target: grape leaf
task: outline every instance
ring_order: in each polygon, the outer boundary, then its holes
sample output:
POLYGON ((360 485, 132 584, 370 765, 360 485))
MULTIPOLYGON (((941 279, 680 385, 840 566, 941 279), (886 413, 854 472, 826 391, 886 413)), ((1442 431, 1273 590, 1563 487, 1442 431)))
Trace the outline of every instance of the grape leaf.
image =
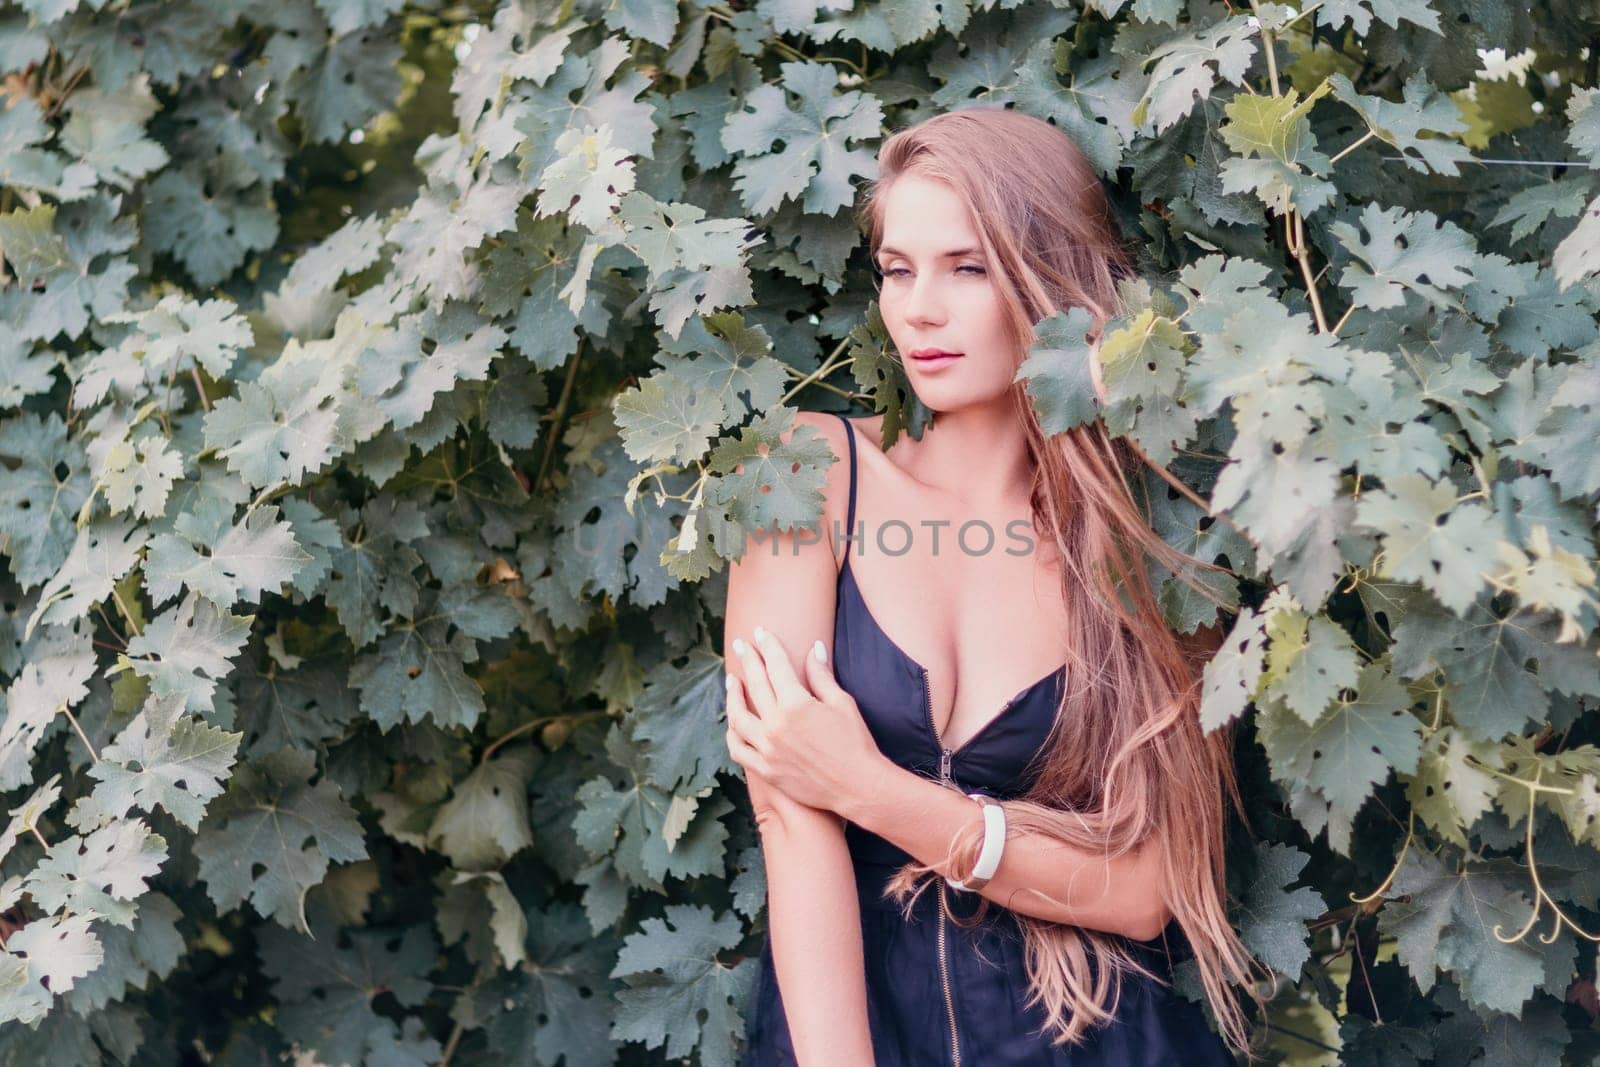
POLYGON ((1275 214, 1284 215, 1292 209, 1307 215, 1328 205, 1336 194, 1335 185, 1319 177, 1328 174, 1332 163, 1318 149, 1307 116, 1315 103, 1328 90, 1329 82, 1323 82, 1302 100, 1292 89, 1283 96, 1237 94, 1224 108, 1229 122, 1220 130, 1223 139, 1238 156, 1225 162, 1220 173, 1224 192, 1255 191, 1275 214))
POLYGON ((1442 33, 1438 13, 1429 6, 1428 0, 1327 0, 1317 8, 1317 23, 1337 31, 1348 21, 1357 34, 1366 35, 1374 17, 1391 27, 1399 28, 1402 18, 1435 33, 1442 33))
MULTIPOLYGON (((319 1061, 330 1063, 407 1062, 394 1056, 400 1037, 413 1038, 409 1025, 405 1034, 391 1018, 374 1010, 374 999, 386 993, 405 1007, 420 1007, 432 990, 427 977, 437 948, 425 926, 410 926, 401 931, 358 929, 345 932, 350 947, 341 947, 339 931, 326 916, 319 915, 307 935, 268 926, 261 931, 259 950, 263 970, 273 981, 273 990, 282 1006, 276 1024, 305 1048, 316 1051, 319 1061)), ((436 1063, 441 1048, 430 1039, 431 1053, 408 1062, 436 1063)))
MULTIPOLYGON (((139 898, 132 930, 108 923, 93 931, 101 945, 102 961, 93 971, 76 979, 64 998, 74 1011, 86 1015, 104 1008, 109 1002, 125 1000, 134 989, 146 989, 152 981, 169 977, 185 953, 185 941, 177 926, 182 914, 171 898, 160 892, 152 891, 139 898)), ((60 991, 53 979, 51 989, 60 991)))
POLYGON ((722 133, 722 146, 739 156, 734 165, 734 183, 748 209, 761 215, 776 209, 784 199, 797 199, 808 212, 829 214, 852 203, 851 177, 875 177, 874 156, 866 148, 849 148, 850 142, 874 139, 879 135, 884 113, 876 97, 856 90, 836 95, 837 68, 824 63, 791 61, 780 64, 784 88, 768 84, 758 86, 745 96, 742 109, 730 115, 722 133), (785 90, 798 98, 798 108, 788 106, 785 90), (774 151, 774 145, 781 141, 785 147, 774 151))
POLYGON ((1493 745, 1472 739, 1454 727, 1446 726, 1427 739, 1420 757, 1417 772, 1406 784, 1407 797, 1417 814, 1444 837, 1463 848, 1470 846, 1465 832, 1490 811, 1498 787, 1490 769, 1500 764, 1493 745))
POLYGON ((1305 923, 1321 916, 1326 909, 1319 893, 1308 885, 1289 891, 1288 886, 1299 879, 1311 857, 1292 846, 1263 842, 1256 847, 1256 866, 1249 890, 1240 902, 1239 934, 1244 943, 1257 958, 1292 981, 1297 981, 1311 954, 1305 923))
POLYGON ((1240 610, 1227 637, 1215 655, 1208 660, 1204 668, 1200 719, 1203 729, 1208 733, 1238 717, 1255 694, 1264 669, 1263 651, 1266 644, 1266 617, 1247 606, 1240 610))
POLYGON ((1410 699, 1405 688, 1378 662, 1363 667, 1352 697, 1336 699, 1318 719, 1309 723, 1281 705, 1266 705, 1258 719, 1260 735, 1275 776, 1315 791, 1327 812, 1330 842, 1339 852, 1346 852, 1353 820, 1375 786, 1385 781, 1392 769, 1408 774, 1415 773, 1421 749, 1419 722, 1409 713, 1410 699))
POLYGON ((339 788, 326 777, 311 785, 314 763, 311 754, 288 748, 239 766, 230 780, 225 795, 212 805, 193 845, 201 878, 217 908, 232 909, 248 900, 260 914, 286 926, 309 931, 305 902, 307 891, 321 881, 331 863, 364 859, 368 854, 354 811, 342 799, 339 788))
POLYGON ((79 533, 74 518, 89 494, 88 465, 82 442, 68 440, 65 423, 56 412, 44 417, 26 412, 0 421, 0 478, 0 533, 9 569, 24 586, 30 588, 52 578, 73 550, 79 533))
POLYGON ((731 913, 716 919, 708 907, 669 904, 664 917, 644 920, 639 933, 627 937, 611 975, 629 983, 618 995, 619 1008, 612 1035, 625 1039, 642 1041, 648 1049, 665 1046, 665 1055, 678 1059, 697 1049, 701 1063, 730 1067, 734 1062, 734 1043, 741 1030, 738 1008, 746 1002, 758 962, 748 958, 729 966, 718 955, 733 949, 742 938, 738 921, 731 913))
POLYGON ((814 428, 795 423, 793 408, 779 407, 766 412, 741 430, 737 438, 724 438, 712 452, 708 468, 720 477, 707 492, 707 502, 725 507, 730 520, 746 531, 789 530, 814 523, 821 516, 826 467, 839 460, 824 437, 814 428))
POLYGON ((612 143, 610 128, 603 125, 567 130, 554 143, 558 158, 545 168, 539 179, 537 217, 564 214, 573 222, 598 234, 615 226, 613 216, 625 195, 635 188, 635 172, 633 162, 626 153, 612 143))
POLYGON ((1357 686, 1360 661, 1357 649, 1345 629, 1323 616, 1309 617, 1295 608, 1279 608, 1268 617, 1266 633, 1270 640, 1263 679, 1265 695, 1282 702, 1308 723, 1315 723, 1341 689, 1357 686))
POLYGON ((1337 98, 1361 115, 1371 135, 1400 150, 1402 161, 1413 170, 1451 175, 1459 174, 1458 164, 1472 158, 1470 149, 1450 136, 1465 132, 1467 127, 1454 100, 1429 83, 1423 71, 1412 72, 1403 87, 1403 100, 1399 102, 1361 95, 1343 73, 1333 73, 1325 83, 1337 98), (1425 132, 1441 136, 1421 136, 1425 132))
POLYGON ((1145 65, 1153 64, 1145 91, 1132 116, 1134 123, 1159 135, 1190 112, 1197 99, 1202 101, 1210 96, 1219 77, 1235 85, 1241 84, 1256 52, 1255 32, 1244 15, 1236 15, 1173 37, 1157 45, 1145 60, 1145 65))
POLYGON ((733 808, 724 798, 718 797, 711 803, 700 805, 689 826, 670 843, 667 839, 667 818, 675 797, 647 780, 639 747, 626 739, 617 725, 606 736, 606 755, 629 776, 619 786, 611 776, 595 777, 584 783, 576 795, 581 807, 571 826, 581 844, 593 858, 607 856, 619 875, 631 885, 659 889, 667 875, 684 878, 720 871, 727 831, 719 819, 733 808))
POLYGON ((0 963, 0 1021, 38 1022, 49 1010, 54 996, 72 990, 76 981, 88 975, 101 965, 105 955, 101 943, 91 928, 92 916, 81 914, 63 917, 46 915, 29 922, 9 935, 0 963))
POLYGON ((1035 326, 1036 339, 1014 374, 1013 381, 1026 382, 1026 392, 1040 421, 1041 429, 1048 435, 1071 430, 1092 420, 1100 410, 1095 385, 1097 374, 1091 361, 1101 358, 1086 339, 1094 323, 1086 308, 1074 306, 1065 313, 1054 313, 1035 326))
POLYGON ((80 527, 71 549, 57 571, 40 591, 39 604, 26 623, 29 630, 40 624, 63 625, 88 612, 92 604, 108 600, 116 583, 134 566, 149 534, 146 529, 129 520, 109 519, 80 527))
POLYGON ((1504 866, 1465 861, 1452 871, 1437 857, 1413 848, 1402 859, 1391 890, 1396 894, 1409 897, 1409 901, 1389 901, 1379 916, 1380 929, 1398 938, 1397 955, 1425 994, 1433 988, 1439 968, 1454 975, 1468 1001, 1482 1010, 1517 1014, 1544 978, 1547 953, 1566 960, 1568 969, 1576 946, 1566 933, 1543 952, 1528 939, 1504 944, 1493 936, 1496 929, 1508 937, 1522 927, 1532 904, 1507 876, 1504 866))
POLYGON ((1447 481, 1434 485, 1419 475, 1405 474, 1389 480, 1385 487, 1366 492, 1357 506, 1357 521, 1383 534, 1383 552, 1377 573, 1384 577, 1417 582, 1430 590, 1446 606, 1459 613, 1473 603, 1496 554, 1496 524, 1491 512, 1474 502, 1458 503, 1453 485, 1447 481))
POLYGON ((230 606, 242 598, 258 600, 263 592, 277 592, 311 556, 296 543, 292 524, 280 520, 278 506, 268 505, 247 512, 239 523, 232 523, 231 509, 190 512, 176 517, 173 534, 157 534, 149 543, 145 579, 153 603, 159 606, 186 588, 219 606, 230 606))
POLYGON ((1449 221, 1441 221, 1429 211, 1409 213, 1400 208, 1385 209, 1369 202, 1358 217, 1360 228, 1342 219, 1329 223, 1329 230, 1358 261, 1345 266, 1339 280, 1358 304, 1373 311, 1402 305, 1405 291, 1414 292, 1444 308, 1459 308, 1459 302, 1445 290, 1464 288, 1474 280, 1475 249, 1470 235, 1449 221))
POLYGON ((696 648, 681 668, 667 661, 652 671, 634 708, 630 722, 631 736, 641 745, 652 782, 664 790, 691 795, 715 783, 718 772, 736 775, 723 732, 723 711, 727 694, 723 681, 725 666, 720 657, 696 648))
POLYGON ((688 464, 701 458, 728 415, 716 394, 697 388, 672 370, 664 368, 645 379, 638 388, 621 394, 615 401, 613 410, 629 457, 645 464, 669 462, 688 464))
POLYGON ((223 731, 180 713, 173 703, 163 708, 158 698, 154 698, 121 732, 114 743, 104 748, 88 773, 99 780, 92 794, 96 803, 115 817, 122 818, 134 805, 152 814, 159 805, 191 831, 197 829, 209 800, 224 793, 223 780, 232 766, 242 734, 223 731))
POLYGON ((211 709, 217 682, 232 670, 231 660, 247 641, 253 615, 239 616, 220 608, 212 602, 192 593, 151 621, 144 631, 130 640, 125 653, 136 674, 150 680, 152 692, 159 697, 182 695, 187 710, 201 714, 211 709))
POLYGON ((1563 240, 1554 252, 1553 267, 1561 288, 1565 289, 1600 271, 1600 207, 1600 196, 1596 196, 1583 210, 1578 224, 1563 240))
POLYGON ((532 770, 526 756, 509 751, 480 765, 453 787, 451 798, 440 807, 428 831, 427 839, 449 857, 454 867, 461 871, 479 871, 498 867, 517 852, 533 844, 527 807, 527 782, 532 770))
POLYGON ((31 762, 36 748, 47 729, 55 723, 59 711, 79 705, 89 693, 88 684, 95 674, 95 658, 87 633, 66 640, 61 646, 51 649, 32 649, 30 656, 5 692, 6 715, 0 725, 0 789, 10 790, 32 782, 31 762))
POLYGON ((554 902, 531 915, 529 949, 534 965, 501 974, 480 988, 472 1008, 474 1018, 486 1019, 485 1030, 490 1050, 512 1062, 527 1062, 530 1052, 542 1063, 555 1063, 564 1055, 566 1064, 614 1064, 619 1045, 610 1035, 613 1013, 611 997, 597 993, 616 982, 604 978, 605 972, 614 963, 618 946, 612 938, 594 939, 579 907, 568 902, 554 902))
POLYGON ((168 855, 167 842, 141 819, 121 819, 84 835, 72 835, 54 843, 24 882, 35 903, 48 912, 65 911, 101 919, 131 929, 136 908, 134 902, 148 889, 147 880, 155 876, 168 855))

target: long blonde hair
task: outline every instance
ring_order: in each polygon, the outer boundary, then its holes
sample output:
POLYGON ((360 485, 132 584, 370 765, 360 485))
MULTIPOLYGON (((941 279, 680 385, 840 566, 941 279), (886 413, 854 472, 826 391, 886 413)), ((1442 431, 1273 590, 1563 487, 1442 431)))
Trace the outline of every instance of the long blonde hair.
MULTIPOLYGON (((1023 797, 1005 801, 1009 836, 1037 833, 1109 858, 1149 845, 1159 851, 1162 893, 1191 948, 1204 990, 1225 1041, 1249 1055, 1249 1022, 1233 990, 1240 987, 1261 1006, 1256 978, 1272 976, 1247 950, 1228 921, 1224 859, 1228 795, 1243 816, 1232 761, 1231 730, 1203 733, 1197 717, 1202 669, 1216 642, 1179 636, 1166 624, 1142 565, 1149 555, 1209 597, 1191 571, 1215 567, 1170 547, 1150 528, 1129 485, 1129 474, 1151 460, 1126 439, 1112 439, 1100 420, 1047 438, 1020 384, 1012 391, 1034 465, 1032 504, 1035 520, 1060 553, 1069 630, 1067 681, 1049 738, 1029 769, 1033 780, 1023 797)), ((1070 138, 1055 126, 1015 110, 978 106, 938 115, 891 135, 879 151, 879 171, 856 214, 874 257, 882 239, 882 198, 899 177, 909 174, 945 183, 967 203, 1003 303, 1019 364, 1034 337, 1036 323, 1059 309, 1082 306, 1093 316, 1095 345, 1107 320, 1123 312, 1117 281, 1133 273, 1098 176, 1070 138)), ((1091 1027, 1113 1020, 1124 979, 1134 973, 1155 978, 1120 936, 1014 912, 1024 935, 1031 1005, 1042 1003, 1055 1045, 1081 1043, 1091 1027)), ((911 861, 898 870, 884 891, 907 910, 938 874, 934 867, 911 861)), ((982 828, 976 823, 956 836, 946 862, 955 872, 969 872, 976 863, 982 828)))

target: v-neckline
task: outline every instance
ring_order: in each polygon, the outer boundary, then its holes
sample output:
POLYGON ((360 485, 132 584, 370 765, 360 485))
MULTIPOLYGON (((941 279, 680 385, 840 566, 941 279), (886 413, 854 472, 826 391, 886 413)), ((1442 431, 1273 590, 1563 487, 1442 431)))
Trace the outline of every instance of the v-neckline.
POLYGON ((1065 673, 1067 665, 1063 664, 1024 687, 1002 704, 1000 710, 958 747, 950 749, 944 744, 942 732, 938 730, 932 719, 930 675, 928 669, 908 653, 884 628, 867 602, 856 581, 847 555, 838 579, 842 583, 847 575, 864 615, 879 635, 905 662, 919 673, 928 710, 929 729, 935 743, 942 751, 948 751, 952 759, 964 752, 1002 719, 1013 705, 1025 699, 1042 686, 1065 673))

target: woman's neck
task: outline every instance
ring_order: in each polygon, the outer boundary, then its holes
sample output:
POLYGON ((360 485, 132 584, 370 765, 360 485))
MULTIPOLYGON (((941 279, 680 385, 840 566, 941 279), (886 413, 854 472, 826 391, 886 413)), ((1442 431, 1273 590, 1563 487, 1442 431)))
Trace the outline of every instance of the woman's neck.
POLYGON ((929 488, 955 498, 973 510, 1002 510, 1028 501, 1034 474, 1023 429, 1009 397, 1002 397, 993 402, 939 413, 919 442, 903 437, 894 448, 909 446, 904 459, 899 462, 908 475, 929 488))

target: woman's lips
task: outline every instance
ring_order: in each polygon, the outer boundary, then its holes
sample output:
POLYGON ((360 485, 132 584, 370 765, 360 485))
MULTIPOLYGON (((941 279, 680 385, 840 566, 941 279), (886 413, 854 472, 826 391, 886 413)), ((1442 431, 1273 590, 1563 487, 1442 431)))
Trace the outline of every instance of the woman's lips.
POLYGON ((921 368, 928 369, 949 364, 961 358, 962 353, 947 353, 941 352, 923 355, 914 353, 911 357, 921 368))

